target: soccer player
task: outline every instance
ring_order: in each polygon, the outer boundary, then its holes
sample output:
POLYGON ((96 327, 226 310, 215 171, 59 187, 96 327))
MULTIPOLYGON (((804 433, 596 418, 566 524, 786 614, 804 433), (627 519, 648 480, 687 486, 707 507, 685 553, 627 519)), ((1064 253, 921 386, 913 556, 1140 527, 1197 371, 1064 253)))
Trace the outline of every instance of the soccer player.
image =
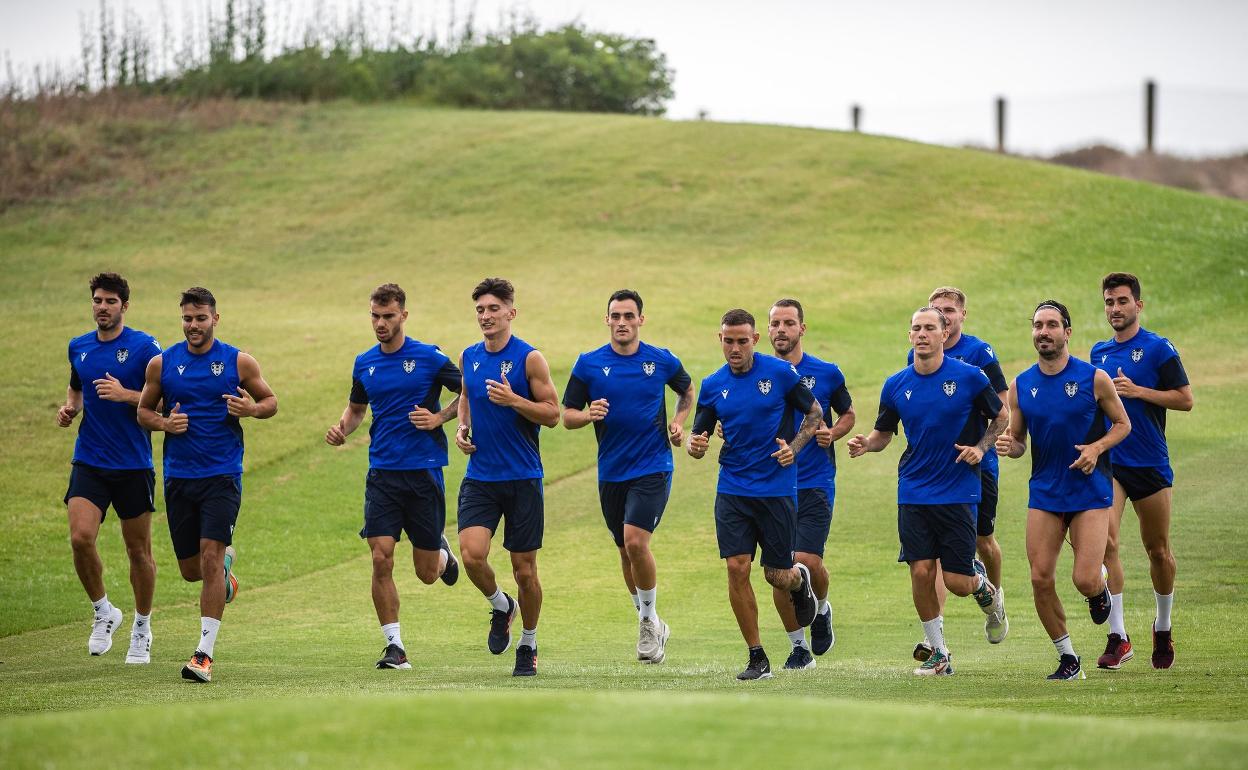
POLYGON ((793 559, 796 534, 796 456, 815 433, 822 417, 822 409, 790 363, 753 351, 759 339, 753 315, 742 309, 732 309, 723 315, 719 335, 726 364, 702 381, 688 452, 694 459, 702 459, 709 447, 710 432, 721 422, 725 441, 718 456, 720 466, 715 503, 716 532, 721 558, 726 559, 730 603, 749 652, 749 663, 736 677, 744 681, 773 677, 759 634, 757 602, 750 581, 751 564, 760 545, 765 578, 773 588, 773 598, 786 628, 809 626, 813 622, 817 607, 808 567, 793 559), (795 410, 805 416, 795 431, 795 410))
POLYGON ((1055 571, 1064 540, 1068 535, 1075 556, 1071 579, 1086 598, 1094 624, 1104 624, 1110 613, 1111 599, 1101 568, 1113 493, 1108 451, 1130 433, 1131 425, 1109 376, 1089 363, 1073 358, 1068 350, 1072 322, 1065 306, 1054 300, 1044 300, 1033 313, 1032 337, 1039 361, 1016 378, 1009 390, 1010 426, 997 440, 996 453, 1017 459, 1025 453, 1028 432, 1032 441, 1032 468, 1026 530, 1026 546, 1036 611, 1060 658, 1050 681, 1086 678, 1067 630, 1064 610, 1055 588, 1055 571), (1112 426, 1106 431, 1107 416, 1112 426))
POLYGON ((785 665, 786 669, 812 668, 816 664, 811 654, 824 655, 835 643, 831 608, 828 601, 829 579, 823 556, 833 514, 836 472, 834 442, 846 435, 854 426, 856 418, 842 372, 835 363, 826 362, 803 351, 802 340, 806 330, 803 306, 795 299, 784 298, 777 301, 769 311, 769 338, 775 354, 795 367, 802 383, 823 407, 823 416, 814 435, 815 441, 809 442, 797 455, 797 525, 794 558, 808 568, 818 607, 808 647, 802 626, 785 627, 794 647, 785 665))
POLYGON ((958 596, 972 596, 990 621, 1001 615, 1000 592, 974 564, 977 503, 982 495, 978 466, 985 453, 993 450, 998 436, 1006 426, 1008 413, 981 369, 944 355, 947 326, 946 315, 931 307, 923 307, 913 313, 909 335, 915 357, 914 363, 887 379, 881 391, 879 413, 870 435, 857 434, 847 442, 851 459, 886 448, 902 422, 905 426, 907 446, 898 466, 898 525, 901 547, 898 560, 909 563, 913 600, 926 638, 932 643, 933 653, 913 672, 917 675, 953 675, 952 659, 943 636, 943 620, 936 589, 938 559, 946 588, 958 596))
POLYGON ((513 284, 503 278, 486 278, 474 288, 472 295, 483 341, 464 350, 460 360, 463 382, 458 408, 457 447, 470 457, 458 498, 458 525, 461 558, 471 580, 489 601, 492 612, 487 644, 491 654, 502 654, 511 645, 511 624, 519 608, 523 624, 521 639, 516 649, 514 676, 534 676, 537 672, 537 628, 543 595, 537 571, 537 551, 541 548, 544 525, 543 470, 539 450, 538 435, 540 426, 555 427, 561 412, 547 361, 535 348, 511 332, 516 313, 513 284), (509 552, 518 592, 515 600, 499 588, 488 559, 492 537, 502 519, 504 523, 503 547, 509 552))
POLYGON ((108 271, 94 276, 89 283, 96 329, 69 342, 70 377, 65 403, 57 412, 58 426, 68 428, 80 412, 83 416, 74 451, 69 485, 65 496, 74 566, 93 608, 93 624, 87 647, 92 656, 108 652, 124 614, 108 600, 103 577, 103 564, 96 547, 99 530, 111 503, 117 514, 130 565, 130 581, 134 592, 135 611, 126 663, 145 664, 150 661, 151 630, 150 619, 156 572, 151 550, 151 514, 154 510, 154 477, 150 434, 136 423, 136 410, 148 360, 160 353, 159 343, 150 335, 124 325, 130 294, 126 279, 108 271))
POLYGON ((410 538, 415 575, 427 585, 440 578, 449 587, 458 579, 458 565, 443 534, 446 520, 443 469, 447 462, 447 440, 441 425, 457 416, 457 398, 444 408, 439 404, 443 387, 458 393, 462 383, 459 369, 436 346, 416 341, 403 333, 407 316, 405 291, 393 282, 378 286, 370 296, 371 325, 379 343, 355 358, 349 400, 340 420, 329 428, 324 439, 330 446, 341 446, 360 425, 368 408, 372 408, 368 471, 365 488, 364 525, 359 537, 366 539, 372 555, 372 598, 386 644, 377 669, 410 669, 400 631, 398 590, 393 579, 394 551, 404 531, 410 538))
POLYGON ((189 582, 202 581, 200 601, 201 631, 197 647, 181 673, 183 678, 195 682, 211 682, 214 648, 225 606, 237 593, 237 580, 233 573, 234 551, 231 544, 241 502, 244 445, 241 418, 267 419, 277 412, 277 400, 254 357, 214 337, 219 319, 214 295, 203 287, 192 287, 183 292, 180 300, 184 339, 149 361, 137 413, 139 423, 150 431, 164 431, 164 491, 171 539, 182 577, 189 582), (163 399, 168 414, 155 411, 163 399))
MULTIPOLYGON (((981 495, 976 518, 976 552, 990 582, 998 587, 1001 603, 1000 620, 990 614, 984 630, 989 642, 995 644, 1002 642, 1008 633, 1009 626, 1004 604, 1004 591, 1001 574, 1002 558, 1001 548, 995 537, 995 521, 998 504, 998 460, 995 451, 989 451, 980 462, 981 495)), ((948 337, 944 346, 944 355, 977 366, 983 371, 1002 403, 1006 403, 1008 387, 998 358, 990 345, 977 337, 963 332, 963 326, 967 313, 965 292, 955 287, 943 286, 932 290, 927 305, 940 311, 947 320, 948 337)), ((930 640, 925 639, 914 647, 914 658, 922 663, 932 654, 930 640)), ((942 614, 946 598, 938 562, 937 592, 942 614)), ((908 352, 908 364, 914 364, 913 349, 908 352)))
POLYGON ((1144 307, 1139 279, 1130 273, 1111 273, 1102 280, 1105 313, 1115 337, 1092 346, 1091 362, 1111 376, 1134 429, 1111 453, 1114 481, 1114 501, 1105 560, 1113 599, 1107 647, 1098 660, 1098 667, 1115 670, 1133 656, 1130 639, 1124 627, 1122 597, 1125 580, 1120 555, 1120 526, 1126 502, 1129 498, 1138 518, 1142 543, 1149 559, 1156 608, 1151 663, 1155 669, 1170 669, 1174 659, 1171 622, 1176 567, 1169 536, 1173 477, 1164 430, 1167 410, 1191 411, 1194 397, 1177 350, 1169 340, 1141 327, 1139 316, 1144 307))
POLYGON ((610 295, 605 321, 610 333, 610 343, 578 357, 563 396, 563 424, 570 430, 593 424, 598 445, 598 474, 601 509, 620 555, 624 581, 639 614, 638 659, 645 663, 662 663, 671 629, 657 614, 657 568, 650 547, 651 537, 663 514, 669 496, 673 466, 671 447, 683 445, 684 424, 694 404, 693 382, 678 358, 667 350, 640 341, 639 331, 645 320, 639 293, 625 288, 610 295), (668 422, 665 391, 668 386, 679 395, 674 417, 668 422))

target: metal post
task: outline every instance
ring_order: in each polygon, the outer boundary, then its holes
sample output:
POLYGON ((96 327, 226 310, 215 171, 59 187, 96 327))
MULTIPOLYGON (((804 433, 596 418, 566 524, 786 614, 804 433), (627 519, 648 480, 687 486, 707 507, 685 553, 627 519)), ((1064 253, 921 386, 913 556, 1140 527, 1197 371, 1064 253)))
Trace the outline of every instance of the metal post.
POLYGON ((851 115, 852 129, 855 133, 860 131, 861 110, 861 106, 857 104, 853 104, 851 108, 851 115))
POLYGON ((996 117, 997 153, 1005 153, 1006 115, 1006 99, 1003 97, 996 97, 996 117))
POLYGON ((1145 152, 1151 155, 1154 151, 1156 108, 1156 82, 1150 79, 1145 82, 1145 152))

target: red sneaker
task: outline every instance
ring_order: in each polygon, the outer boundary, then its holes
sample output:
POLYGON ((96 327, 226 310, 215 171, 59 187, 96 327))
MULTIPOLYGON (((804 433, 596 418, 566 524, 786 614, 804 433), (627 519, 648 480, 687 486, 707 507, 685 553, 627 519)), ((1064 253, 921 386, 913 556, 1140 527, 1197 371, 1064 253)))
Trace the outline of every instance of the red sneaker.
POLYGON ((1157 631, 1154 627, 1153 632, 1153 649, 1151 659, 1153 669, 1168 669, 1173 665, 1175 653, 1171 634, 1171 630, 1163 631, 1157 631))
POLYGON ((1104 652, 1097 660, 1097 666, 1102 669, 1117 670, 1134 656, 1129 638, 1125 638, 1115 633, 1111 633, 1108 637, 1107 645, 1104 652))

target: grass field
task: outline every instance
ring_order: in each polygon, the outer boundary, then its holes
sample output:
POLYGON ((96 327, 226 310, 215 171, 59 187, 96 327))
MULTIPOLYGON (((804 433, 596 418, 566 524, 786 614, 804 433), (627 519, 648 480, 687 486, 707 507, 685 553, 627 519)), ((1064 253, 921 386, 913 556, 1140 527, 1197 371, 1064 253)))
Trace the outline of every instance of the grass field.
MULTIPOLYGON (((0 749, 4 766, 341 765, 402 752, 410 764, 489 767, 840 762, 852 767, 971 761, 1009 767, 1242 767, 1248 765, 1248 665, 1244 661, 1248 545, 1236 479, 1248 457, 1248 380, 1248 205, 997 156, 840 133, 599 116, 433 111, 393 105, 309 108, 272 127, 247 127, 180 140, 154 157, 156 185, 96 188, 72 200, 14 208, 0 215, 0 418, 8 428, 0 518, 0 749), (368 593, 369 558, 358 536, 368 448, 363 430, 338 450, 322 441, 347 400, 353 356, 372 344, 366 296, 377 283, 396 280, 409 291, 409 334, 455 352, 478 339, 468 292, 483 275, 506 275, 518 285, 516 332, 545 351, 560 390, 577 353, 607 341, 601 318, 609 291, 631 285, 647 300, 643 339, 673 349, 697 380, 723 363, 714 335, 723 310, 741 305, 761 316, 779 295, 799 296, 808 310, 807 350, 842 365, 864 429, 873 421, 880 384, 905 361, 908 315, 936 284, 958 284, 971 295, 967 330, 992 342, 1010 377, 1032 362, 1028 315, 1038 300, 1054 296, 1072 307, 1077 355, 1109 333, 1100 309, 1099 277, 1109 270, 1132 270, 1145 282, 1145 325, 1169 336, 1181 350, 1197 398, 1194 412, 1172 416, 1168 428, 1176 470, 1174 539, 1178 566, 1175 669, 1156 673, 1146 663, 1152 599, 1142 548, 1127 549, 1127 625, 1145 653, 1117 674, 1093 670, 1083 683, 1046 683, 1055 655, 1032 610, 1022 536, 1028 460, 1004 462, 999 522, 1012 633, 999 648, 983 642, 981 613, 968 601, 950 603, 946 626, 959 675, 939 681, 914 680, 908 654, 918 634, 904 567, 896 565, 895 467, 902 441, 883 455, 840 461, 836 515, 828 548, 838 645, 815 668, 744 687, 733 678, 746 656, 728 605, 711 512, 716 464, 679 455, 672 498, 654 543, 660 570, 659 610, 674 630, 664 665, 635 665, 636 618, 598 509, 592 432, 543 431, 548 533, 540 564, 545 593, 537 680, 513 681, 510 658, 486 653, 487 604, 470 585, 422 587, 408 570, 399 579, 411 673, 372 670, 382 645, 368 593), (91 327, 86 279, 103 268, 125 273, 134 290, 128 323, 172 344, 179 339, 177 292, 193 283, 211 287, 220 302, 219 336, 255 354, 279 397, 279 415, 247 426, 247 478, 236 541, 242 592, 223 621, 213 685, 193 687, 177 677, 195 642, 198 588, 179 580, 161 513, 153 520, 159 574, 152 666, 124 666, 124 640, 106 657, 85 655, 90 610, 71 566, 62 501, 74 436, 53 422, 67 380, 65 342, 91 327)), ((132 613, 120 535, 111 515, 100 535, 110 599, 132 613)), ((1078 651, 1094 659, 1105 643, 1069 581, 1059 584, 1078 651)), ((763 639, 777 668, 788 651, 778 620, 763 606, 763 639)), ((453 456, 447 498, 454 501, 464 463, 453 456)))

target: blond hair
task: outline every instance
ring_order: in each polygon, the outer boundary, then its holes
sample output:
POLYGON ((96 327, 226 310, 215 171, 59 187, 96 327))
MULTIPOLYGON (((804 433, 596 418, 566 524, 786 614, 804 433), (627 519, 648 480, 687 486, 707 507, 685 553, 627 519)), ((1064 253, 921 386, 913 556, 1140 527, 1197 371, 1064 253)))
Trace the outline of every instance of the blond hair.
POLYGON ((964 292, 956 287, 948 286, 942 286, 933 290, 929 296, 928 301, 930 303, 936 299, 943 297, 953 299, 959 307, 964 309, 966 305, 966 296, 964 292))

